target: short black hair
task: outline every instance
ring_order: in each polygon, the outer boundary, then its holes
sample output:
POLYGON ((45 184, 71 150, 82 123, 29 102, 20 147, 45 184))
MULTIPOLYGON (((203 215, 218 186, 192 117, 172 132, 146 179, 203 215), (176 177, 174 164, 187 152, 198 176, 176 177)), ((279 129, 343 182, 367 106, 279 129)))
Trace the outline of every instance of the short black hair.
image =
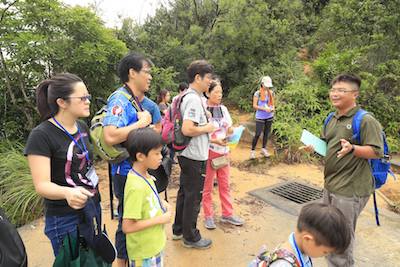
POLYGON ((125 145, 133 162, 137 161, 136 154, 141 153, 147 156, 150 151, 151 150, 159 148, 163 146, 161 135, 151 128, 147 127, 146 128, 142 128, 131 131, 128 135, 127 141, 126 141, 125 145))
POLYGON ((210 85, 208 92, 211 93, 215 88, 216 87, 219 85, 222 86, 220 81, 217 79, 213 79, 213 80, 210 85))
POLYGON ((361 85, 361 79, 357 76, 353 74, 341 74, 337 76, 332 80, 331 85, 332 86, 337 83, 340 82, 344 82, 354 84, 358 87, 356 88, 359 89, 361 85))
POLYGON ((189 86, 188 85, 186 82, 183 82, 179 84, 178 88, 179 92, 183 92, 184 90, 188 89, 189 86))
POLYGON ((213 74, 213 66, 205 60, 197 60, 192 62, 191 62, 187 69, 188 80, 190 84, 191 83, 194 81, 196 75, 199 74, 202 78, 207 74, 213 74))
POLYGON ((298 218, 297 226, 298 232, 306 231, 311 233, 315 239, 316 245, 323 245, 329 247, 334 248, 336 253, 341 254, 347 249, 351 241, 351 233, 350 226, 348 221, 340 210, 334 206, 321 203, 313 203, 303 206, 303 207, 298 218))
POLYGON ((118 75, 121 83, 124 83, 128 82, 129 78, 129 70, 133 68, 136 72, 140 72, 142 70, 144 63, 148 64, 149 66, 153 66, 153 63, 142 55, 137 53, 131 53, 122 58, 118 65, 118 75))

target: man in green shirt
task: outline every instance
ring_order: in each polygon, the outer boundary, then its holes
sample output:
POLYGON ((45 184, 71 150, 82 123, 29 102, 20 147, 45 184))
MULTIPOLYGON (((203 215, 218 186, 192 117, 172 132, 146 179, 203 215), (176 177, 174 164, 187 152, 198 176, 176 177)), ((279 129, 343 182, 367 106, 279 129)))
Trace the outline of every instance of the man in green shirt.
POLYGON ((352 127, 352 120, 355 114, 360 108, 356 102, 358 96, 361 83, 360 78, 352 75, 343 74, 336 77, 331 83, 331 88, 329 92, 329 96, 332 104, 336 110, 335 114, 326 126, 322 134, 323 139, 327 142, 327 153, 325 157, 325 162, 324 179, 325 177, 323 203, 335 206, 340 209, 348 220, 352 233, 352 240, 350 245, 346 251, 342 254, 333 254, 327 257, 328 267, 335 266, 345 267, 354 266, 353 250, 355 229, 358 216, 366 205, 371 194, 374 190, 374 179, 367 159, 378 158, 383 156, 383 142, 381 133, 382 128, 379 122, 370 114, 365 115, 361 123, 361 143, 356 143, 352 138, 353 134, 352 127))

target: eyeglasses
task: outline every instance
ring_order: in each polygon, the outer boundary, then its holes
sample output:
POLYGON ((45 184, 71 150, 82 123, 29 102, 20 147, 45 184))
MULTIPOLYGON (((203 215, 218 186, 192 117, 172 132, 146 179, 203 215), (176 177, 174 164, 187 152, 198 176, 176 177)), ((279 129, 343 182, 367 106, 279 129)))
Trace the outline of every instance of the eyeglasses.
POLYGON ((82 102, 86 102, 87 100, 91 101, 92 99, 92 97, 89 93, 89 95, 81 96, 73 96, 65 97, 69 99, 72 98, 77 98, 81 100, 82 102))
POLYGON ((333 92, 344 93, 358 91, 356 90, 349 90, 342 88, 331 88, 329 91, 329 93, 335 93, 333 92))

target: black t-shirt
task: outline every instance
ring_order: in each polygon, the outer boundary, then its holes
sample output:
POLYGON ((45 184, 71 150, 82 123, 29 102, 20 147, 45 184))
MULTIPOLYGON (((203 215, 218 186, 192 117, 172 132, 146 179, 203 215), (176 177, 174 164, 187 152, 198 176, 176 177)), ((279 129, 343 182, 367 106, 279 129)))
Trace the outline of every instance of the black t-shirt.
MULTIPOLYGON (((61 129, 52 123, 46 120, 32 130, 28 138, 24 151, 24 155, 38 155, 45 156, 50 158, 51 176, 51 182, 61 186, 75 187, 76 186, 82 186, 88 189, 93 189, 88 178, 86 176, 89 166, 84 153, 83 154, 84 147, 82 142, 85 142, 86 147, 89 152, 89 159, 93 163, 93 150, 90 141, 88 126, 83 121, 78 121, 79 132, 72 134, 73 137, 79 145, 78 147, 67 134, 61 129)), ((66 200, 50 200, 45 198, 45 211, 46 215, 51 216, 55 215, 60 216, 78 211, 69 206, 66 200)), ((100 201, 100 197, 96 186, 96 193, 94 198, 96 202, 100 201)))

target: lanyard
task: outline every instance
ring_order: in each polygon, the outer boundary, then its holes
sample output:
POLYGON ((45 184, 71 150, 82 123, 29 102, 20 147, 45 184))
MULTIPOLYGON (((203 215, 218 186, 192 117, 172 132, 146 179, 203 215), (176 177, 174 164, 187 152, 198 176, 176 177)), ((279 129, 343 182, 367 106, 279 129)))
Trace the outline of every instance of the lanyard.
MULTIPOLYGON (((298 247, 296 241, 294 237, 294 233, 293 232, 290 236, 289 240, 289 244, 290 242, 293 248, 294 247, 296 251, 296 255, 300 262, 301 266, 302 267, 306 267, 305 263, 304 262, 303 256, 298 247)), ((310 257, 309 260, 311 264, 312 267, 313 265, 310 257)))
POLYGON ((160 206, 161 210, 165 213, 166 211, 163 206, 162 207, 161 201, 158 194, 155 190, 151 185, 148 180, 136 171, 135 171, 132 166, 131 170, 135 173, 135 174, 143 179, 149 186, 152 190, 153 192, 156 196, 160 206))
POLYGON ((85 155, 86 158, 88 162, 88 166, 90 163, 90 161, 87 148, 86 147, 86 146, 79 128, 78 125, 76 125, 78 130, 78 132, 80 136, 82 145, 83 145, 83 150, 82 148, 72 135, 54 118, 56 117, 52 117, 52 118, 56 123, 68 136, 75 144, 85 155))

